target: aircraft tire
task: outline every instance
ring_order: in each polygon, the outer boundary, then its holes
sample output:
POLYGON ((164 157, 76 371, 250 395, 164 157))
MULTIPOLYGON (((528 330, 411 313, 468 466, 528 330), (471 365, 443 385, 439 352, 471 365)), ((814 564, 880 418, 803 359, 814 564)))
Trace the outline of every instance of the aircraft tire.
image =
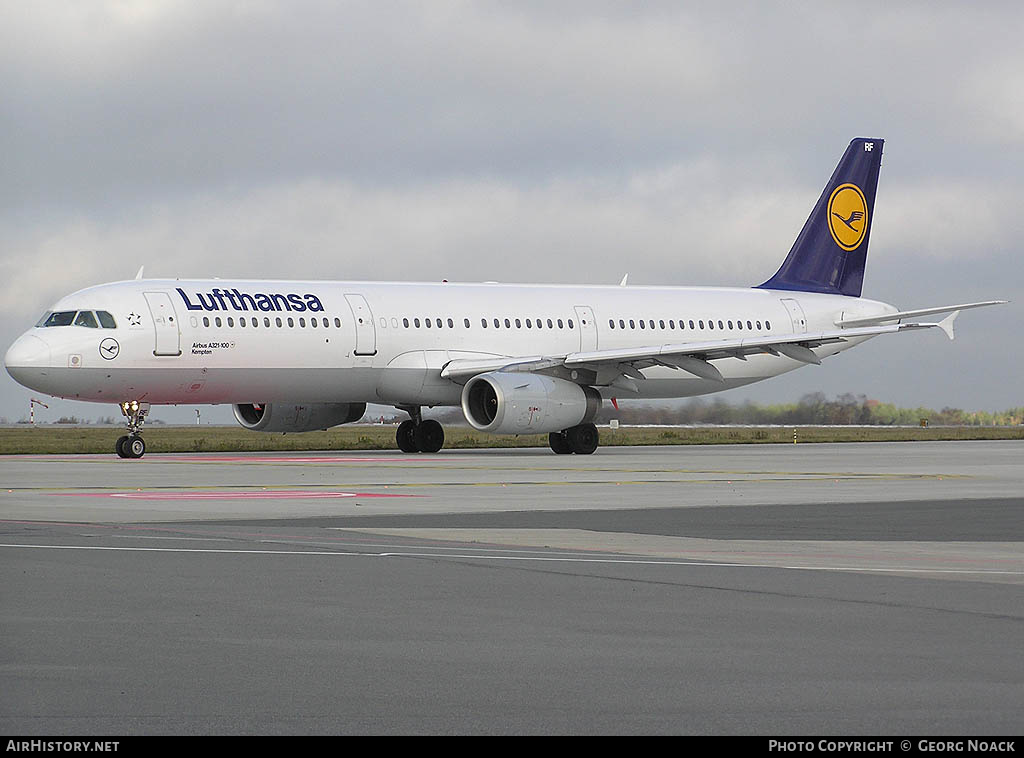
POLYGON ((399 425, 396 434, 396 441, 400 450, 406 453, 411 453, 420 452, 416 440, 416 424, 411 420, 406 420, 399 425))
POLYGON ((429 419, 422 422, 415 430, 415 438, 416 444, 420 452, 431 453, 436 453, 442 448, 444 441, 444 433, 442 425, 439 422, 429 419))
POLYGON ((115 446, 117 454, 120 458, 128 458, 129 454, 125 447, 125 443, 130 439, 127 435, 125 435, 118 438, 115 446))
POLYGON ((130 436, 122 447, 130 458, 142 458, 145 453, 146 448, 146 444, 141 436, 130 436))
POLYGON ((549 434, 549 447, 557 454, 573 454, 573 448, 566 436, 565 432, 553 432, 549 434))
POLYGON ((596 426, 591 423, 584 423, 566 430, 566 434, 567 440, 571 447, 573 452, 577 454, 586 455, 594 453, 599 445, 599 435, 596 426))

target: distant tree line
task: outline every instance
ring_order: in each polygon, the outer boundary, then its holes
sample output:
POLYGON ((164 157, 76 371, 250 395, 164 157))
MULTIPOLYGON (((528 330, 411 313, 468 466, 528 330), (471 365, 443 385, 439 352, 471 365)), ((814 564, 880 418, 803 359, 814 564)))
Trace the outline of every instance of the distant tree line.
MULTIPOLYGON (((1011 426, 1024 424, 1024 406, 996 412, 970 411, 948 407, 937 410, 922 407, 906 408, 849 393, 830 399, 821 391, 804 395, 797 403, 764 405, 748 402, 733 405, 720 398, 709 399, 697 398, 671 404, 647 405, 620 398, 618 411, 608 402, 597 415, 596 423, 605 424, 614 419, 624 424, 677 425, 869 425, 892 426, 918 425, 924 419, 929 425, 950 426, 1011 426)), ((426 415, 449 425, 467 425, 460 408, 437 408, 426 410, 426 415)), ((37 419, 37 423, 116 425, 121 420, 113 416, 101 417, 92 422, 72 416, 65 416, 52 423, 37 419)), ((403 414, 384 414, 383 419, 388 422, 397 422, 407 417, 403 414)), ((17 424, 27 424, 29 420, 23 417, 17 424)), ((150 419, 149 423, 160 424, 160 419, 150 419)), ((376 420, 381 416, 374 416, 363 421, 376 420)), ((0 418, 0 424, 10 423, 4 418, 0 418)))
POLYGON ((971 411, 948 407, 937 410, 922 407, 904 408, 849 393, 830 399, 822 392, 805 394, 796 404, 762 405, 750 402, 734 405, 720 398, 705 400, 697 398, 672 406, 635 405, 620 401, 619 411, 607 404, 599 414, 597 423, 606 423, 613 418, 624 424, 687 425, 691 424, 840 425, 917 425, 924 419, 930 425, 990 426, 1021 425, 1024 421, 1024 406, 999 412, 971 411))

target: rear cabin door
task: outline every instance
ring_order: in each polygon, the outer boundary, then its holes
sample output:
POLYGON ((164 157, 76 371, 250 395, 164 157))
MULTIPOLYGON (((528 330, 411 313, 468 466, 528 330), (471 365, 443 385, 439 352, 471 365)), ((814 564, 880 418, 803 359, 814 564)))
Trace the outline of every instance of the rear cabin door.
POLYGON ((373 315, 368 304, 363 296, 359 294, 346 294, 345 297, 351 309, 355 326, 356 340, 354 354, 358 356, 372 356, 377 354, 376 339, 376 332, 373 315))
POLYGON ((807 326, 806 317, 802 308, 796 299, 784 298, 780 300, 786 308, 792 321, 793 333, 802 333, 807 331, 807 326))
POLYGON ((155 340, 154 355, 161 356, 181 356, 180 331, 174 307, 169 294, 165 292, 143 292, 145 297, 153 320, 155 331, 155 340))

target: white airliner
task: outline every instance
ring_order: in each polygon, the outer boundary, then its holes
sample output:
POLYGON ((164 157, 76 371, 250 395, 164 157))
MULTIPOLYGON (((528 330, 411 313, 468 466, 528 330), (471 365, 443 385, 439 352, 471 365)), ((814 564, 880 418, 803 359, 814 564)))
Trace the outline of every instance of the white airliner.
POLYGON ((62 298, 7 350, 4 364, 14 380, 34 390, 69 399, 119 404, 129 429, 115 444, 120 457, 140 458, 146 450, 140 429, 152 404, 233 404, 235 417, 247 429, 269 432, 308 432, 360 419, 368 402, 393 405, 411 416, 397 428, 397 445, 405 452, 435 452, 443 446, 444 432, 438 421, 421 419, 422 406, 461 406, 468 422, 479 430, 506 434, 547 433, 555 453, 593 453, 599 438, 593 419, 606 398, 676 398, 711 393, 760 381, 821 360, 882 334, 936 327, 953 339, 952 323, 960 310, 1005 302, 993 301, 908 310, 860 297, 883 140, 856 138, 850 144, 782 266, 766 283, 750 288, 641 287, 431 283, 303 281, 150 280, 140 278, 88 288, 62 298), (935 323, 914 320, 938 313, 952 314, 935 323))

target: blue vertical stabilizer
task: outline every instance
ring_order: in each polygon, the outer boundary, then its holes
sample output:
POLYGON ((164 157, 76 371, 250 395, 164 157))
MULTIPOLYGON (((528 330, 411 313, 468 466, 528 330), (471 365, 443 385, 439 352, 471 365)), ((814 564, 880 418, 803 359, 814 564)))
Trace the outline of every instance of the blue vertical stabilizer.
POLYGON ((772 278, 758 286, 767 289, 815 292, 859 297, 861 293, 883 145, 883 139, 854 138, 848 147, 781 267, 772 278))

